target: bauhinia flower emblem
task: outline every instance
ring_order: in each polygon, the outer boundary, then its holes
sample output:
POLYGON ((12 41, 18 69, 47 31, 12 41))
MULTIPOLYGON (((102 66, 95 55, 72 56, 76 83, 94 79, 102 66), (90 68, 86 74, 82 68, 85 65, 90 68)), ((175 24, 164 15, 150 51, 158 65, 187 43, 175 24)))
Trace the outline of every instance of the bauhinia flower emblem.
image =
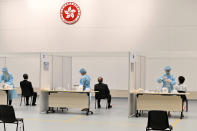
POLYGON ((73 9, 72 10, 71 5, 66 12, 65 10, 65 14, 67 15, 66 18, 71 18, 69 17, 74 18, 74 13, 77 11, 73 9))
POLYGON ((76 3, 72 2, 65 2, 67 3, 63 4, 60 10, 60 17, 63 22, 67 24, 72 24, 76 23, 79 19, 81 15, 81 11, 80 8, 76 3))

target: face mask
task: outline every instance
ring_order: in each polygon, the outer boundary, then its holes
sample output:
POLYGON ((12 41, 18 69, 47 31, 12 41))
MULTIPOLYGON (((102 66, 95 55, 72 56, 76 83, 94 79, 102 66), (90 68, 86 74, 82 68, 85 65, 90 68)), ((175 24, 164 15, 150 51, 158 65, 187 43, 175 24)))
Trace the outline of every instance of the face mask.
POLYGON ((170 72, 168 71, 165 73, 168 75, 170 75, 170 72))

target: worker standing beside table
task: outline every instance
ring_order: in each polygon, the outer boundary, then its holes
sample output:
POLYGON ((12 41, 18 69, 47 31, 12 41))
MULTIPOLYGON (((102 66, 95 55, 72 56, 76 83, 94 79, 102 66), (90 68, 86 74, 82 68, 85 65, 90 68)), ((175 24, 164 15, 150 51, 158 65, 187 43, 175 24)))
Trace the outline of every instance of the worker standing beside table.
MULTIPOLYGON (((82 76, 80 80, 80 87, 84 88, 83 89, 83 91, 91 91, 90 84, 90 80, 91 80, 89 76, 88 77, 86 69, 82 68, 81 68, 79 72, 80 72, 81 76, 82 76)), ((91 93, 87 94, 89 95, 90 101, 91 103, 91 93)), ((89 109, 85 108, 83 109, 82 110, 82 111, 86 111, 89 109)))
POLYGON ((8 69, 6 67, 2 68, 2 73, 4 74, 0 75, 0 84, 1 82, 3 86, 4 86, 8 85, 13 87, 13 89, 11 90, 7 90, 8 100, 8 105, 12 105, 12 100, 17 97, 17 95, 15 87, 13 81, 13 76, 9 71, 8 73, 8 69))
POLYGON ((87 71, 83 68, 79 70, 81 71, 78 72, 80 72, 82 76, 80 80, 80 86, 84 87, 83 88, 83 91, 87 90, 90 91, 91 90, 90 85, 90 80, 91 80, 89 76, 87 75, 87 71))

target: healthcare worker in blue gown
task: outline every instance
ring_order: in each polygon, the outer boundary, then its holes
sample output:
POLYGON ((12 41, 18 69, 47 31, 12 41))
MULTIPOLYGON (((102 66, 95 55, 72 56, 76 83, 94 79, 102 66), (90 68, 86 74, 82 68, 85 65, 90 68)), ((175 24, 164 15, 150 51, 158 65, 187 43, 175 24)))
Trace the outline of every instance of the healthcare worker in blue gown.
POLYGON ((87 90, 90 91, 90 80, 91 80, 89 76, 87 75, 87 71, 83 68, 79 70, 81 71, 80 72, 82 76, 80 80, 80 85, 83 86, 83 91, 87 90))
MULTIPOLYGON (((79 69, 81 70, 79 71, 82 77, 81 76, 80 82, 80 86, 82 86, 83 87, 83 91, 91 91, 90 84, 90 80, 91 80, 89 76, 88 77, 86 69, 82 68, 83 69, 79 69)), ((84 109, 82 109, 82 111, 86 111, 89 109, 86 108, 84 109)), ((91 94, 89 94, 90 99, 91 98, 91 94)))
POLYGON ((168 88, 168 92, 171 93, 173 91, 174 87, 172 87, 176 84, 176 80, 173 76, 173 75, 170 74, 171 70, 171 67, 169 66, 167 66, 163 69, 165 70, 165 74, 164 74, 159 78, 158 78, 157 82, 159 83, 163 83, 163 86, 161 87, 165 87, 168 88))
POLYGON ((0 83, 5 82, 3 83, 9 85, 13 86, 13 90, 10 90, 6 93, 8 93, 8 99, 9 103, 7 104, 12 105, 12 99, 16 98, 17 96, 16 90, 13 83, 13 76, 9 71, 8 73, 8 69, 5 67, 3 68, 2 69, 3 74, 1 75, 0 76, 0 83))

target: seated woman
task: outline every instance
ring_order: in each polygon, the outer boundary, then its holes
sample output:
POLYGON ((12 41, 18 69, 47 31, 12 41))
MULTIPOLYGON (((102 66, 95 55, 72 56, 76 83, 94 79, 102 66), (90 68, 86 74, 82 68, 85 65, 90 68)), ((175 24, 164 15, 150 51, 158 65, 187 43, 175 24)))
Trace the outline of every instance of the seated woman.
MULTIPOLYGON (((185 79, 185 77, 181 76, 178 77, 178 81, 179 83, 175 86, 175 90, 176 88, 177 92, 182 93, 186 93, 187 91, 187 87, 188 86, 184 85, 185 79)), ((188 101, 185 95, 180 96, 182 97, 183 102, 186 102, 186 111, 188 111, 188 101)))

